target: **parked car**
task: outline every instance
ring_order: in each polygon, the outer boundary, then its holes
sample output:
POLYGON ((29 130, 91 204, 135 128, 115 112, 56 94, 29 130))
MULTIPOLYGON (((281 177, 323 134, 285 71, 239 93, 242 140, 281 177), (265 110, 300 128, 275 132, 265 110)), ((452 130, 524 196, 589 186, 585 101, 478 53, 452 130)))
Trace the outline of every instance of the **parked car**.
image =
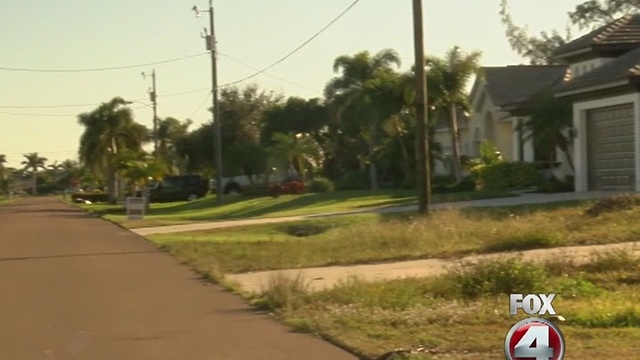
POLYGON ((156 183, 149 191, 149 196, 150 202, 192 201, 205 196, 209 190, 209 181, 201 176, 199 175, 181 175, 177 176, 170 176, 163 179, 163 181, 156 183))

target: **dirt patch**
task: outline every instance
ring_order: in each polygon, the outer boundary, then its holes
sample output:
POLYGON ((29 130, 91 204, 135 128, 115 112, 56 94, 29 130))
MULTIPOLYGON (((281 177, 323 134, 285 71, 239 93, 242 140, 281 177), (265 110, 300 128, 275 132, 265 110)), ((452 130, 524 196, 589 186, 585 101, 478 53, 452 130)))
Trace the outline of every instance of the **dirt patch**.
POLYGON ((321 234, 329 230, 330 226, 303 224, 305 225, 294 225, 288 226, 284 229, 286 233, 292 236, 301 237, 307 237, 321 234))

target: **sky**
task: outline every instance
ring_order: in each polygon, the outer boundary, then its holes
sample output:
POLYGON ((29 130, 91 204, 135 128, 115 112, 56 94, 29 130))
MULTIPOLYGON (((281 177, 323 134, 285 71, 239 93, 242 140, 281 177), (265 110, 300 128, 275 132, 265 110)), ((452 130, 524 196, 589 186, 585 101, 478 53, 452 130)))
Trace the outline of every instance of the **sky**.
MULTIPOLYGON (((209 6, 206 0, 55 0, 1 1, 0 17, 0 118, 0 154, 7 154, 8 166, 19 166, 25 153, 37 152, 51 162, 77 158, 77 148, 83 129, 77 122, 77 115, 91 110, 118 95, 132 102, 136 121, 151 127, 153 117, 148 94, 152 79, 141 74, 157 71, 158 117, 192 118, 195 128, 211 119, 207 109, 210 103, 211 63, 201 33, 208 24, 208 13, 197 18, 191 8, 196 5, 203 10, 209 6), (31 69, 77 70, 115 67, 126 67, 118 70, 86 72, 51 72, 13 71, 6 68, 31 69), (181 60, 161 64, 131 67, 173 59, 181 60)), ((262 88, 286 95, 308 98, 321 96, 325 85, 334 75, 332 65, 337 56, 365 51, 376 52, 385 48, 394 48, 403 59, 402 69, 409 69, 413 61, 412 5, 410 0, 361 0, 343 17, 298 52, 268 71, 241 84, 256 84, 262 88)), ((218 46, 218 82, 222 85, 244 78, 272 64, 301 44, 326 25, 351 4, 354 0, 214 0, 218 46)), ((498 14, 500 0, 423 0, 426 52, 433 55, 444 55, 447 50, 458 44, 464 51, 482 51, 482 66, 493 66, 527 63, 509 48, 498 14)), ((564 30, 568 22, 567 13, 582 0, 510 0, 510 11, 516 23, 528 26, 532 34, 554 29, 564 30)))

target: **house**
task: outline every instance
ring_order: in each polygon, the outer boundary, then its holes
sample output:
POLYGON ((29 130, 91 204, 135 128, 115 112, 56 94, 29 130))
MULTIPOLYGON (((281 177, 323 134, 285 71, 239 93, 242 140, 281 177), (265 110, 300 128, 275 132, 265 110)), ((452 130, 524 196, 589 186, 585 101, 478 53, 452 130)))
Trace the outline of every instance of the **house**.
MULTIPOLYGON (((519 124, 527 120, 531 113, 532 99, 544 91, 548 91, 564 80, 569 67, 562 65, 539 66, 535 65, 508 65, 510 66, 482 67, 478 73, 469 96, 472 111, 469 116, 459 116, 459 127, 461 155, 472 158, 478 157, 480 144, 484 139, 493 142, 506 161, 549 161, 548 149, 535 149, 531 140, 521 131, 519 124)), ((440 144, 445 155, 451 155, 451 138, 448 121, 443 121, 437 126, 434 140, 440 144)), ((562 165, 557 171, 560 177, 571 171, 569 167, 562 165)), ((447 167, 437 163, 435 173, 447 172, 447 167)), ((556 156, 560 164, 565 164, 562 160, 563 155, 558 152, 556 156)))
POLYGON ((573 124, 575 131, 574 147, 575 191, 607 190, 640 191, 640 14, 622 17, 585 35, 580 37, 557 49, 554 55, 570 64, 571 77, 554 88, 556 97, 570 99, 573 105, 573 124))

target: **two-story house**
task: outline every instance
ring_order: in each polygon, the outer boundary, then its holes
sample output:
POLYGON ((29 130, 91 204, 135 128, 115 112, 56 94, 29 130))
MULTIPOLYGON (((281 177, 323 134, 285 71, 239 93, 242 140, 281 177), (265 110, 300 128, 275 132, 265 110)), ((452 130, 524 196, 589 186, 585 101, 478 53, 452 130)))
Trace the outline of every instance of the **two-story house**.
POLYGON ((567 62, 570 66, 571 76, 554 89, 557 97, 570 99, 573 104, 573 125, 575 130, 574 149, 575 183, 576 191, 599 190, 613 190, 640 191, 640 14, 622 17, 570 42, 556 50, 555 56, 567 62))

